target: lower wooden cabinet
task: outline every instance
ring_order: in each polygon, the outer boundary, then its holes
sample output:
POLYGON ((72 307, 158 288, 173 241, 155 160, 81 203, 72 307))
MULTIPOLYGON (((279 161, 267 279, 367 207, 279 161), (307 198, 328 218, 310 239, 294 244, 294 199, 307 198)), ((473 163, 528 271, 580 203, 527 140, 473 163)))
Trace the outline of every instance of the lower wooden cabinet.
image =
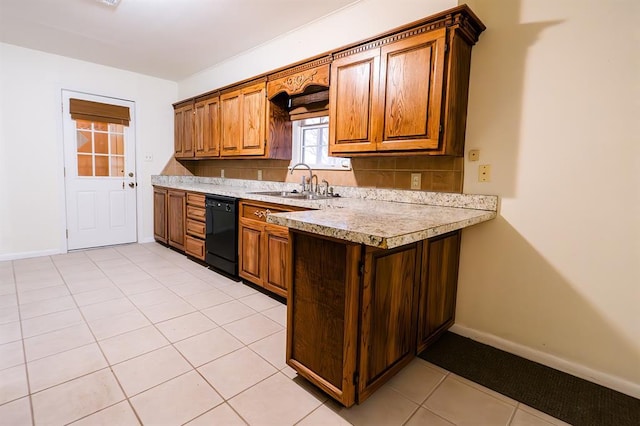
POLYGON ((159 187, 154 187, 154 237, 156 241, 169 245, 183 251, 185 247, 185 232, 186 196, 185 191, 176 190, 159 187))
POLYGON ((417 347, 417 353, 421 352, 454 324, 455 314, 458 274, 458 265, 460 249, 460 231, 425 240, 422 258, 422 272, 418 308, 417 347))
POLYGON ((167 237, 167 189, 158 187, 154 187, 154 239, 166 245, 168 240, 167 237))
POLYGON ((291 231, 290 236, 292 268, 288 299, 287 350, 287 363, 301 375, 311 381, 335 399, 347 407, 363 401, 408 363, 420 351, 453 323, 459 247, 459 231, 430 240, 423 241, 388 250, 384 250, 296 231, 291 231))
POLYGON ((205 200, 205 195, 200 193, 186 192, 186 225, 185 250, 186 254, 203 261, 205 260, 206 217, 205 200))
POLYGON ((264 235, 267 256, 264 272, 264 277, 263 286, 267 289, 285 297, 289 286, 290 263, 289 258, 290 253, 289 234, 288 228, 270 224, 266 224, 263 235, 264 235))
POLYGON ((156 241, 166 244, 200 260, 205 260, 205 239, 206 235, 205 212, 205 194, 189 192, 159 187, 154 187, 154 237, 156 241))
POLYGON ((266 223, 267 214, 304 209, 276 204, 245 200, 240 202, 238 243, 239 247, 239 276, 249 281, 283 297, 287 297, 289 284, 289 254, 289 234, 287 228, 272 224, 266 223))
POLYGON ((168 210, 167 219, 168 239, 167 243, 171 246, 179 250, 184 251, 185 247, 185 231, 186 209, 186 191, 173 190, 171 189, 167 191, 167 212, 168 210))

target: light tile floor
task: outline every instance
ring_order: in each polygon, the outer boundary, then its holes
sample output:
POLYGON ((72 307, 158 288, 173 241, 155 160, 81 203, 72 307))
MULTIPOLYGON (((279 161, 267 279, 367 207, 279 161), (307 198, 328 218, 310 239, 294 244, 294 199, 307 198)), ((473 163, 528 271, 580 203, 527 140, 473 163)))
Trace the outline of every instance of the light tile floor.
POLYGON ((228 279, 157 243, 126 245, 46 257, 0 262, 0 425, 60 424, 105 425, 208 425, 212 424, 289 425, 538 425, 563 424, 555 419, 417 358, 363 404, 345 410, 297 375, 285 362, 286 307, 249 286, 228 279))

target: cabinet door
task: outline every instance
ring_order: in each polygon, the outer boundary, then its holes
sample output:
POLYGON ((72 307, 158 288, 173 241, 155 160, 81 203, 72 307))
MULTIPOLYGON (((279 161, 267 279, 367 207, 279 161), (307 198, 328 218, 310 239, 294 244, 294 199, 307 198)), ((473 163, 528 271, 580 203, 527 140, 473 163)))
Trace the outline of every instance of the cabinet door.
POLYGON ((244 278, 258 285, 262 285, 262 272, 265 262, 264 257, 264 243, 263 238, 264 228, 264 224, 255 221, 239 218, 239 275, 244 278))
POLYGON ((422 277, 419 298, 417 337, 417 353, 421 352, 425 348, 454 323, 458 273, 460 238, 460 230, 446 235, 427 240, 422 258, 422 277))
POLYGON ((357 244, 294 232, 292 236, 292 280, 287 299, 287 363, 300 374, 347 407, 352 406, 356 400, 356 384, 358 320, 360 293, 359 263, 361 258, 361 246, 357 244))
POLYGON ((178 249, 184 251, 185 241, 186 204, 186 195, 184 191, 177 191, 169 190, 167 194, 168 216, 168 243, 169 245, 178 249))
POLYGON ((240 90, 220 95, 221 142, 220 147, 220 156, 230 156, 239 155, 242 143, 242 127, 241 123, 242 117, 242 96, 240 90))
POLYGON ((380 59, 380 49, 374 49, 335 60, 331 65, 329 140, 329 150, 331 154, 335 154, 355 152, 373 152, 380 137, 380 118, 375 115, 377 99, 380 59))
POLYGON ((421 243, 414 243, 395 249, 383 250, 367 246, 365 255, 361 315, 360 358, 359 403, 365 399, 383 383, 411 360, 416 352, 415 330, 416 310, 415 304, 420 276, 420 263, 421 243))
POLYGON ((194 106, 190 103, 189 105, 177 108, 174 113, 175 118, 174 125, 174 135, 175 157, 178 158, 189 158, 194 156, 193 137, 194 115, 194 106))
POLYGON ((286 298, 289 285, 290 268, 289 255, 289 236, 288 229, 280 226, 267 224, 265 227, 264 239, 266 250, 264 273, 264 287, 282 296, 286 298))
POLYGON ((195 122, 194 131, 195 157, 215 157, 219 156, 220 150, 220 102, 219 97, 217 97, 201 101, 195 104, 195 122))
POLYGON ((446 29, 441 29, 408 38, 383 46, 381 52, 380 105, 381 111, 376 111, 376 115, 380 114, 384 117, 382 140, 378 141, 377 150, 402 150, 439 149, 441 123, 440 118, 442 106, 444 70, 444 52, 446 29))
POLYGON ((240 152, 241 155, 263 155, 265 151, 266 119, 266 85, 264 82, 242 89, 242 116, 241 120, 242 132, 242 140, 240 152))
POLYGON ((167 243, 167 190, 160 188, 154 188, 154 236, 155 240, 165 244, 167 243))

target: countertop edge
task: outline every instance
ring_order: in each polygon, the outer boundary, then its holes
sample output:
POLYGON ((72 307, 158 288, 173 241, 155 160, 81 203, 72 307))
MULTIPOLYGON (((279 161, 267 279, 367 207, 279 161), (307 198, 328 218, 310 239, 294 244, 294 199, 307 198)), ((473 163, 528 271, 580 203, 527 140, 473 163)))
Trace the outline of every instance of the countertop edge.
POLYGON ((253 193, 262 190, 282 190, 289 191, 297 185, 279 182, 251 181, 236 179, 188 177, 152 176, 152 185, 172 189, 227 196, 243 199, 306 208, 306 215, 296 214, 301 212, 294 212, 271 214, 267 216, 267 222, 296 230, 384 249, 390 249, 434 237, 481 223, 496 218, 498 197, 491 195, 459 194, 453 193, 433 193, 421 191, 391 190, 343 187, 343 197, 320 200, 307 200, 293 199, 253 193), (374 225, 367 229, 368 224, 375 221, 376 214, 379 222, 384 222, 386 212, 390 212, 396 209, 395 204, 414 212, 422 206, 438 219, 425 223, 415 217, 413 229, 399 229, 397 235, 374 225), (342 221, 341 215, 336 222, 335 212, 343 210, 356 218, 351 224, 342 221), (449 222, 447 216, 452 216, 449 222))

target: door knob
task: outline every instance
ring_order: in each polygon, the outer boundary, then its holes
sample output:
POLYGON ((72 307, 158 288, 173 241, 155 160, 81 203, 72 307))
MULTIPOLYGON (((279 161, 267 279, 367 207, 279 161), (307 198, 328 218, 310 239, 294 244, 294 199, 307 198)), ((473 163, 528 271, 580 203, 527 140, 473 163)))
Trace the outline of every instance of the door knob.
POLYGON ((135 187, 135 183, 131 182, 127 185, 131 188, 134 188, 135 187))

